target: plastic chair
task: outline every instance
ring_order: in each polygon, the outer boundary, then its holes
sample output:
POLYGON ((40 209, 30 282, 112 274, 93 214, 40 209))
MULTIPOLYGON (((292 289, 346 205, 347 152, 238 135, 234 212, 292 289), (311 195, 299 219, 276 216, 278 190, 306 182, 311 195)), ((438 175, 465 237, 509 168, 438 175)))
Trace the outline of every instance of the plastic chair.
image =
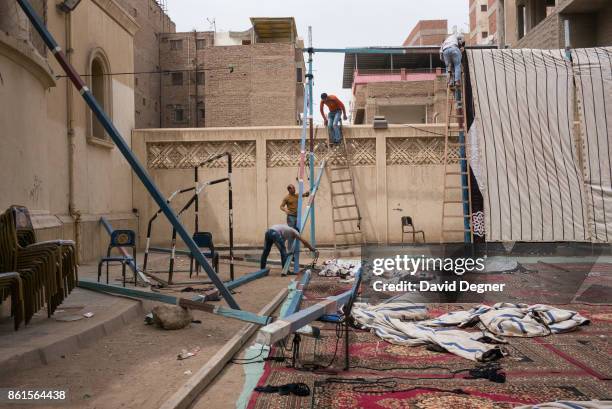
MULTIPOLYGON (((106 283, 109 284, 109 264, 116 262, 121 263, 122 267, 123 288, 126 284, 126 265, 132 262, 136 265, 136 233, 132 230, 123 229, 125 230, 115 230, 111 235, 107 251, 107 256, 102 258, 101 259, 98 265, 98 272, 97 281, 100 281, 102 265, 106 263, 106 283), (132 256, 111 256, 111 252, 113 248, 120 248, 120 247, 132 249, 132 256)), ((136 272, 134 274, 134 284, 137 281, 136 272)))
POLYGON ((422 237, 424 243, 425 241, 425 234, 423 230, 415 230, 411 216, 401 216, 402 239, 402 244, 404 241, 404 234, 412 234, 413 238, 413 242, 416 243, 416 235, 421 233, 422 237))
MULTIPOLYGON (((207 252, 202 252, 202 255, 212 260, 213 269, 217 272, 219 271, 219 255, 216 251, 214 246, 212 232, 197 232, 193 234, 193 239, 200 249, 204 248, 210 250, 207 252)), ((190 254, 190 278, 191 278, 193 271, 194 258, 190 254)), ((196 275, 199 275, 200 267, 199 263, 196 263, 196 275)))

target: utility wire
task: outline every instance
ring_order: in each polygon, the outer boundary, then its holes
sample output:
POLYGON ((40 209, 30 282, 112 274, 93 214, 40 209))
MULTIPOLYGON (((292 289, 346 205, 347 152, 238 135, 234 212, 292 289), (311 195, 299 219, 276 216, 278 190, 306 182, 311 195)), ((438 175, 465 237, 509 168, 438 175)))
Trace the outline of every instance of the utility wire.
MULTIPOLYGON (((100 75, 86 74, 78 74, 83 77, 106 76, 132 75, 151 74, 165 74, 183 72, 199 72, 220 70, 229 70, 229 74, 234 72, 234 66, 230 66, 225 68, 191 69, 165 70, 134 72, 105 73, 100 75)), ((64 78, 68 78, 68 75, 57 75, 56 77, 57 79, 64 78)))

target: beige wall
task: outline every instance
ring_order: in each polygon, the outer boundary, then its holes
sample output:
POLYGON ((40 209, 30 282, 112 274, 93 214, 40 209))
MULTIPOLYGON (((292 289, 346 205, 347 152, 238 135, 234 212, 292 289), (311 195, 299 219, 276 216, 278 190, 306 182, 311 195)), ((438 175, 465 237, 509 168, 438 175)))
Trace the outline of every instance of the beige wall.
MULTIPOLYGON (((99 243, 106 242, 105 234, 98 226, 99 215, 108 215, 119 222, 132 220, 132 192, 131 169, 111 142, 96 142, 90 138, 88 108, 67 79, 53 79, 52 74, 64 74, 54 59, 46 61, 28 43, 16 42, 10 30, 8 35, 0 36, 0 70, 3 80, 0 89, 1 112, 0 117, 0 175, 0 211, 12 204, 23 204, 32 210, 35 224, 45 238, 60 237, 75 239, 74 219, 71 215, 69 205, 71 195, 69 179, 70 170, 68 125, 67 86, 73 97, 74 159, 74 201, 73 216, 81 215, 78 238, 82 260, 92 259, 100 254, 99 243)), ((78 73, 88 73, 92 50, 104 50, 112 72, 133 72, 133 35, 138 26, 113 0, 84 0, 72 14, 72 61, 78 73)), ((132 76, 109 77, 112 99, 109 105, 114 123, 129 144, 134 123, 134 96, 132 76)), ((56 10, 53 2, 49 2, 46 14, 48 28, 63 49, 67 49, 66 22, 64 14, 56 10)), ((20 14, 20 10, 13 8, 10 12, 20 14)))
MULTIPOLYGON (((300 127, 254 127, 249 128, 222 128, 135 130, 133 134, 133 149, 164 195, 193 184, 192 164, 224 150, 231 150, 235 158, 233 175, 235 238, 236 245, 259 246, 267 226, 284 221, 284 215, 278 208, 286 192, 285 187, 288 183, 295 183, 298 169, 300 127)), ((353 161, 360 163, 354 167, 357 198, 363 218, 363 227, 368 242, 383 243, 401 241, 400 219, 401 215, 412 215, 417 227, 425 230, 428 241, 435 242, 439 240, 443 185, 443 167, 442 162, 443 138, 436 135, 445 132, 442 125, 401 126, 397 125, 385 130, 374 131, 370 126, 345 126, 344 131, 353 149, 353 161)), ((216 185, 205 190, 202 201, 200 230, 212 231, 217 245, 227 245, 227 190, 225 185, 216 185)), ((329 178, 324 174, 316 202, 317 243, 332 244, 334 239, 331 222, 329 178)), ((134 180, 134 204, 140 215, 140 242, 144 243, 147 221, 157 208, 139 181, 134 180)), ((169 245, 170 229, 168 222, 163 217, 155 224, 152 244, 169 245)), ((200 180, 209 180, 222 176, 225 170, 222 164, 218 167, 200 170, 200 180)), ((188 229, 193 229, 193 213, 186 213, 183 220, 188 229)), ((172 208, 178 209, 189 199, 188 195, 174 201, 172 208)))

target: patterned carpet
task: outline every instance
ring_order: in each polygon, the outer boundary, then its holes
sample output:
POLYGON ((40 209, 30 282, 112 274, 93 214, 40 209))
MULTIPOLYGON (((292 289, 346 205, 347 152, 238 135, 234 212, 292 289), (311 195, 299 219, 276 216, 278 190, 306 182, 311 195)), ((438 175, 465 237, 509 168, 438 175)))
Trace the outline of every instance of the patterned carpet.
MULTIPOLYGON (((591 324, 575 332, 531 339, 511 338, 505 347, 509 354, 498 362, 506 376, 506 383, 497 383, 484 379, 469 379, 468 370, 477 367, 475 363, 448 353, 433 351, 424 346, 408 347, 388 344, 369 332, 353 329, 349 333, 349 370, 344 372, 344 336, 333 323, 314 323, 323 330, 321 340, 302 337, 299 366, 312 369, 313 363, 323 367, 317 371, 289 368, 291 353, 288 349, 276 348, 272 355, 286 357, 285 362, 268 362, 258 385, 280 385, 295 382, 305 382, 311 389, 311 395, 306 397, 286 396, 253 392, 248 409, 314 408, 337 409, 349 408, 378 409, 484 409, 511 408, 518 405, 558 400, 610 399, 612 395, 612 347, 609 340, 612 335, 612 305, 570 304, 567 308, 576 310, 591 320, 591 324)), ((306 291, 303 308, 323 298, 346 291, 351 286, 333 279, 314 276, 306 291)), ((467 308, 473 304, 428 304, 431 316, 467 308)), ((291 337, 286 347, 291 349, 291 337)))

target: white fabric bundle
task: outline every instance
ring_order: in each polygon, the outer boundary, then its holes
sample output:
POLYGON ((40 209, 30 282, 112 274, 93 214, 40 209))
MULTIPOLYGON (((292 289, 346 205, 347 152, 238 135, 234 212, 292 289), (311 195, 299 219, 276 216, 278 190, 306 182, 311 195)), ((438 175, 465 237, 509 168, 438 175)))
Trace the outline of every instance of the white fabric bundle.
POLYGON ((595 400, 593 401, 561 401, 544 403, 533 405, 528 405, 518 406, 513 409, 612 409, 612 401, 608 400, 604 401, 595 400))
POLYGON ((491 334, 499 336, 530 337, 544 336, 554 333, 560 333, 574 330, 579 326, 588 324, 589 320, 583 317, 577 312, 540 304, 529 306, 525 304, 498 303, 491 307, 484 305, 477 306, 468 311, 451 312, 423 324, 430 326, 456 326, 463 327, 476 325, 491 334))
POLYGON ((402 321, 402 319, 421 320, 427 317, 427 310, 425 306, 406 303, 393 303, 370 306, 366 304, 358 303, 353 306, 352 313, 353 317, 362 327, 370 330, 384 340, 394 344, 413 346, 435 344, 451 353, 475 361, 486 361, 496 359, 504 355, 501 349, 497 346, 478 341, 483 338, 483 334, 445 328, 433 328, 410 322, 402 321))

